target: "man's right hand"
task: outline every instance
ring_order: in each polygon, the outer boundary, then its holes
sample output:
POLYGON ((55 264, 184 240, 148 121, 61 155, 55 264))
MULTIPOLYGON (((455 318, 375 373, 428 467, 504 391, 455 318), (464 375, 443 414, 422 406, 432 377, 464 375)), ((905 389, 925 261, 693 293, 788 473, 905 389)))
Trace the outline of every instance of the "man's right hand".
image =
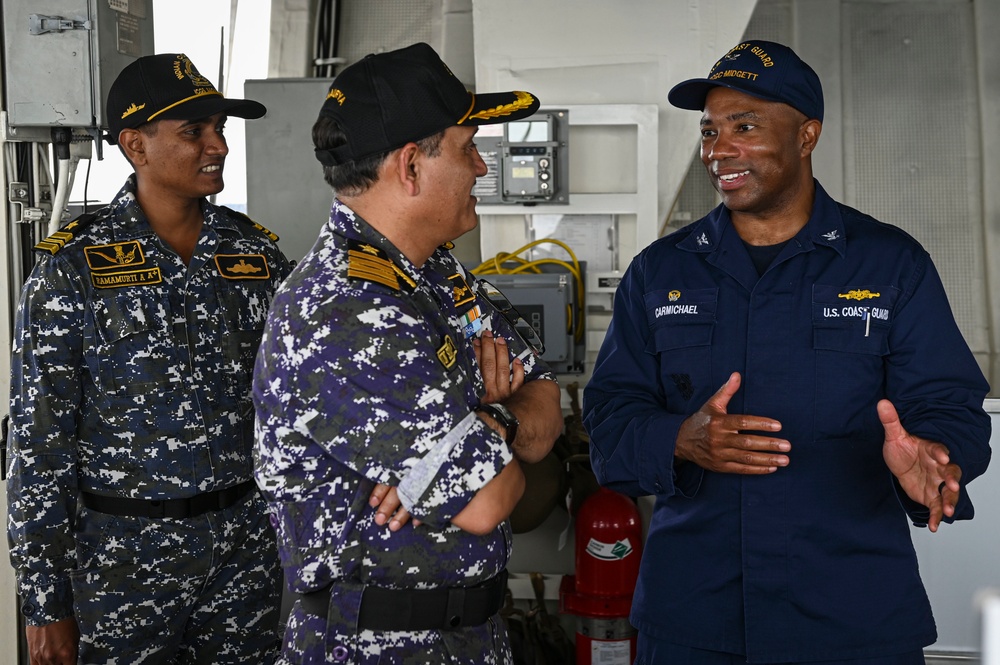
POLYGON ((675 451, 676 458, 690 461, 707 470, 726 473, 749 474, 767 474, 789 464, 789 456, 780 453, 787 453, 792 446, 786 440, 747 432, 776 432, 781 430, 781 423, 773 419, 747 415, 727 414, 728 403, 741 386, 741 375, 735 371, 723 386, 702 407, 683 422, 678 433, 675 451))
POLYGON ((31 665, 75 665, 77 661, 77 655, 79 640, 79 632, 75 617, 71 616, 43 626, 26 626, 26 637, 31 665))

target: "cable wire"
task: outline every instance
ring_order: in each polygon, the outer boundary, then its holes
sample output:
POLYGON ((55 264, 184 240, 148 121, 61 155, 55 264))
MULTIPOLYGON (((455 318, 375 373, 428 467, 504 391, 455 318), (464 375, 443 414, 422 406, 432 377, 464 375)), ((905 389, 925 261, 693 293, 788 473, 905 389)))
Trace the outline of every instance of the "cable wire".
POLYGON ((576 317, 570 316, 570 321, 576 320, 573 333, 575 340, 579 341, 583 337, 585 310, 584 304, 585 290, 580 264, 573 250, 566 244, 554 238, 543 238, 531 242, 509 253, 501 252, 470 270, 475 275, 508 274, 530 273, 535 274, 542 274, 541 265, 556 265, 564 268, 573 276, 576 287, 578 307, 576 317), (565 250, 569 255, 571 262, 550 258, 528 260, 518 256, 523 252, 544 243, 554 244, 565 250), (510 262, 517 265, 509 267, 510 262))

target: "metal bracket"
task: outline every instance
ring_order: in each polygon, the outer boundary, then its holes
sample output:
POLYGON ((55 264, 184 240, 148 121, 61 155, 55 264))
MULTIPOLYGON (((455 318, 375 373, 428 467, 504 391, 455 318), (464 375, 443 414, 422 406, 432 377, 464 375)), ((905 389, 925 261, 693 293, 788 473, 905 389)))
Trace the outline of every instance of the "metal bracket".
POLYGON ((19 213, 13 222, 17 224, 26 224, 37 223, 45 220, 47 213, 45 206, 51 211, 51 192, 49 186, 42 186, 39 193, 42 200, 42 207, 30 207, 28 196, 28 184, 23 182, 10 182, 8 190, 8 198, 9 202, 18 206, 19 213))
POLYGON ((76 21, 56 16, 49 16, 37 14, 31 14, 29 17, 29 33, 33 35, 38 35, 50 32, 60 32, 68 30, 88 30, 92 29, 92 21, 76 21))

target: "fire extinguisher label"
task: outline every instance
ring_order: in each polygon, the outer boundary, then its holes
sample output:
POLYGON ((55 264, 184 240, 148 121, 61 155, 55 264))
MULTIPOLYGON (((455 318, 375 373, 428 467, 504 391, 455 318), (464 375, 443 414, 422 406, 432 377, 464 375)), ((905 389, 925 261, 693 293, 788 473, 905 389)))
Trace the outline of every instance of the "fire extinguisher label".
POLYGON ((591 538, 586 547, 586 552, 597 559, 607 561, 621 560, 633 552, 633 548, 628 538, 611 543, 605 543, 591 538))
POLYGON ((590 662, 595 665, 630 665, 631 661, 631 643, 628 641, 593 641, 591 644, 591 658, 590 662))

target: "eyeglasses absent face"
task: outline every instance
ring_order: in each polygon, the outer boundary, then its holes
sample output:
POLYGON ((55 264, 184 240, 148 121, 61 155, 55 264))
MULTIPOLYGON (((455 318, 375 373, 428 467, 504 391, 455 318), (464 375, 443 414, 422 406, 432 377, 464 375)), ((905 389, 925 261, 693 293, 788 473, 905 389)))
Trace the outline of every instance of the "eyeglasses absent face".
POLYGON ((526 321, 509 300, 498 288, 486 280, 478 279, 477 292, 489 301, 505 318, 528 345, 540 356, 544 353, 544 345, 535 328, 526 321))

